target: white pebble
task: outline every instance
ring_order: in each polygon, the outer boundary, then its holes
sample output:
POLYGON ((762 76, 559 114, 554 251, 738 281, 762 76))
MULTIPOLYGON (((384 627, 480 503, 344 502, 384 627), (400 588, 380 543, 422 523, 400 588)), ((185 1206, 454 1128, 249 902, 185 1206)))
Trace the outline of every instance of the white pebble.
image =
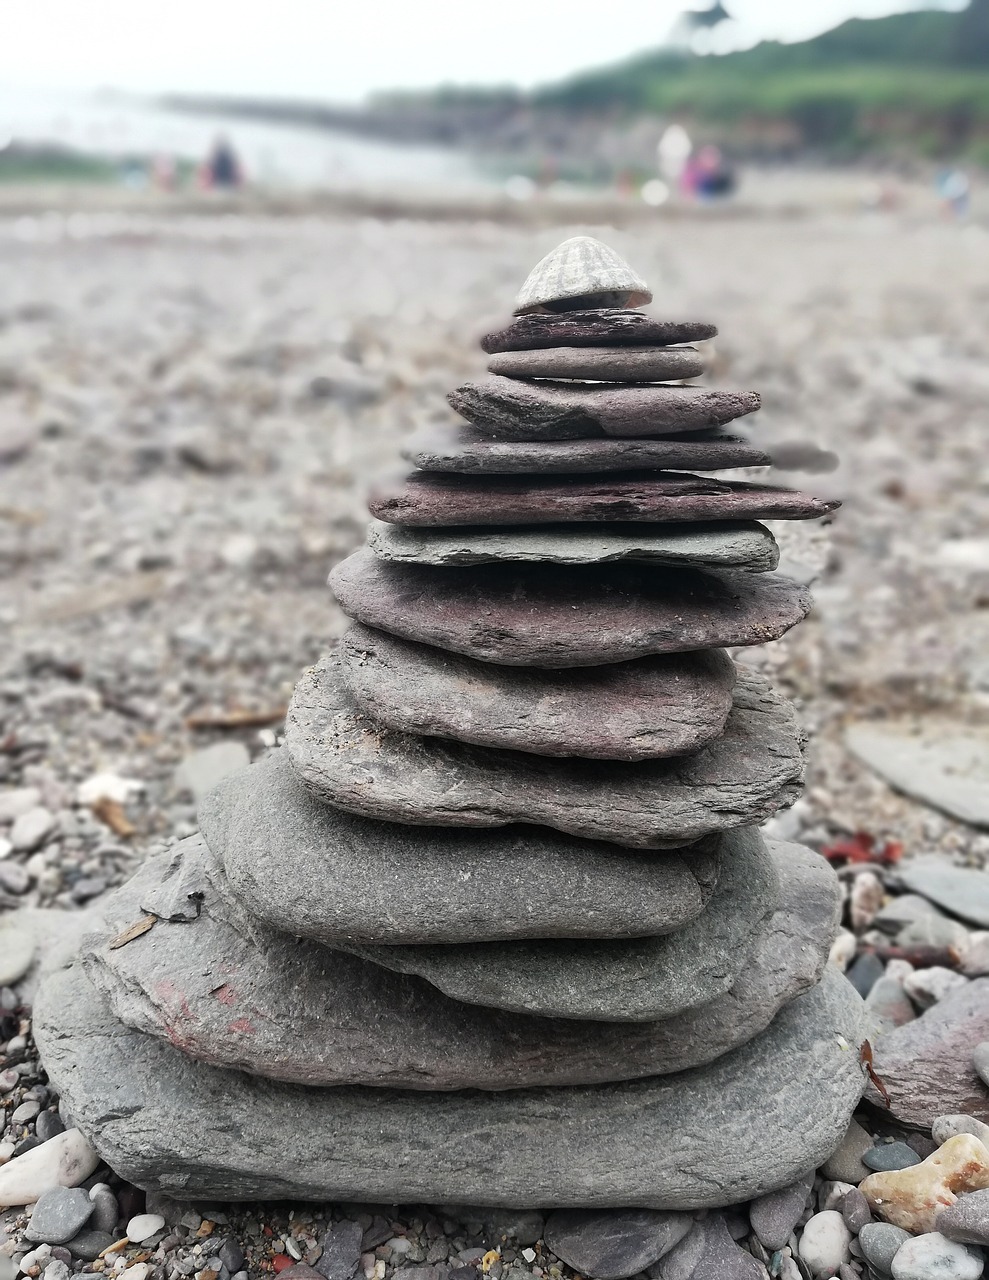
POLYGON ((836 965, 841 971, 845 971, 855 955, 857 947, 857 941, 855 935, 846 929, 841 929, 830 950, 829 958, 830 962, 836 965))
POLYGON ((40 805, 41 799, 41 791, 34 787, 25 787, 0 791, 0 823, 8 823, 14 821, 23 814, 40 805))
POLYGON ((146 1280, 150 1273, 149 1263, 141 1262, 127 1268, 124 1273, 129 1280, 146 1280))
POLYGON ((977 1138, 989 1150, 989 1126, 976 1118, 965 1114, 939 1116, 932 1124, 932 1136, 935 1142, 942 1144, 952 1137, 962 1134, 969 1134, 977 1138))
POLYGON ((908 961, 901 959, 895 959, 889 961, 886 967, 885 976, 903 985, 908 977, 915 973, 915 967, 908 961))
POLYGON ((839 1210, 845 1195, 854 1188, 852 1184, 840 1181, 827 1181, 822 1184, 819 1196, 819 1202, 821 1210, 839 1210))
POLYGON ((123 777, 113 773, 104 772, 92 775, 78 786, 77 798, 80 805, 91 806, 100 801, 109 801, 124 804, 145 789, 142 781, 123 777))
POLYGON ((804 1227, 799 1244, 799 1256, 815 1277, 830 1277, 835 1275, 840 1265, 849 1260, 852 1236, 840 1212, 833 1210, 825 1210, 811 1217, 804 1227))
POLYGON ((20 1273, 27 1274, 30 1269, 36 1266, 44 1267, 47 1263, 51 1256, 51 1245, 43 1244, 23 1256, 19 1265, 20 1273))
POLYGON ((22 852, 35 850, 52 834, 57 825, 57 819, 48 809, 38 806, 20 815, 14 822, 10 832, 10 839, 14 849, 22 852))
POLYGON ((79 1129, 69 1129, 10 1161, 0 1169, 0 1208, 32 1204, 46 1191, 56 1186, 75 1187, 89 1177, 99 1165, 99 1157, 79 1129))
POLYGON ((935 966, 916 971, 904 981, 904 989, 920 1008, 925 1009, 932 1006, 958 987, 967 984, 968 980, 962 975, 944 967, 935 966))
POLYGON ((984 1263, 983 1259, 964 1245, 948 1239, 940 1233, 934 1232, 920 1235, 904 1242, 894 1257, 892 1263, 892 1280, 942 1280, 979 1280, 983 1273, 984 1263))
POLYGON ((162 1215, 151 1213, 145 1213, 134 1216, 127 1222, 126 1233, 129 1240, 134 1243, 140 1243, 148 1239, 156 1233, 164 1228, 165 1220, 162 1215))

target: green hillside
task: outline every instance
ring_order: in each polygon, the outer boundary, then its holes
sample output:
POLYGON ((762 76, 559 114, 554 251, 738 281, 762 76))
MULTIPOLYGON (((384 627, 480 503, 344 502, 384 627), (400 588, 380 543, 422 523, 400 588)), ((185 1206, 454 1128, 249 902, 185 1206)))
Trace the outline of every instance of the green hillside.
POLYGON ((670 113, 719 126, 727 133, 756 141, 782 122, 788 124, 793 143, 848 150, 900 145, 933 153, 979 152, 989 158, 989 0, 976 0, 963 12, 921 11, 868 20, 853 19, 813 39, 795 44, 764 42, 747 51, 718 56, 698 56, 659 50, 611 67, 589 71, 536 92, 535 105, 584 113, 670 113))

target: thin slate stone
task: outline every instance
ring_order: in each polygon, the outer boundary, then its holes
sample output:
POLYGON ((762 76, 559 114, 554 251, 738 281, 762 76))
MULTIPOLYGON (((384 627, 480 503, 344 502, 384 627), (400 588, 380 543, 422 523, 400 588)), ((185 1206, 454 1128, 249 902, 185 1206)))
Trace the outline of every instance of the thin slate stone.
POLYGON ((784 1008, 761 1037, 691 1073, 608 1085, 443 1093, 346 1086, 321 1089, 284 1084, 198 1063, 162 1040, 123 1028, 78 962, 46 974, 35 1005, 34 1033, 52 1084, 73 1115, 82 1116, 97 1151, 122 1178, 147 1189, 191 1200, 295 1199, 438 1204, 471 1201, 504 1207, 608 1207, 616 1204, 682 1210, 742 1202, 792 1181, 820 1163, 838 1142, 862 1090, 863 1074, 857 1049, 865 1032, 861 1001, 841 975, 831 970, 823 982, 784 1008), (292 1134, 291 1142, 271 1141, 271 1134, 292 1134))
POLYGON ((359 709, 377 722, 399 732, 450 738, 470 743, 537 754, 632 761, 687 754, 700 749, 722 733, 731 705, 736 668, 725 652, 717 649, 643 658, 631 662, 557 671, 498 666, 395 637, 355 623, 342 639, 339 649, 342 675, 359 709))
POLYGON ((286 722, 286 746, 300 779, 317 800, 372 818, 424 826, 487 827, 522 821, 543 824, 574 835, 640 848, 679 848, 712 833, 761 822, 797 798, 802 770, 801 740, 792 708, 756 673, 739 673, 724 735, 693 756, 634 763, 541 757, 395 733, 360 715, 340 677, 338 660, 332 653, 303 675, 295 690, 286 722))
POLYGON ((573 347, 557 347, 518 352, 493 353, 488 362, 488 372, 516 378, 572 379, 619 383, 658 382, 696 378, 704 372, 704 362, 694 348, 682 346, 660 347, 643 346, 603 348, 573 347))
POLYGON ((454 1000, 540 1016, 621 1022, 659 1020, 708 1002, 732 988, 747 963, 761 929, 779 904, 779 881, 774 864, 757 829, 743 828, 726 835, 717 888, 706 910, 682 929, 661 937, 591 941, 566 939, 463 944, 452 946, 347 946, 357 955, 395 971, 423 977, 454 1000))
POLYGON ((989 928, 989 874, 984 870, 953 866, 942 858, 928 857, 905 863, 898 870, 901 879, 908 888, 962 919, 983 928, 989 928))
POLYGON ((693 1217, 686 1213, 674 1213, 643 1209, 619 1209, 589 1210, 557 1210, 546 1221, 544 1240, 551 1251, 575 1271, 594 1280, 618 1280, 635 1275, 654 1263, 674 1246, 693 1226, 693 1217))
POLYGON ((889 1171, 902 1169, 921 1163, 920 1157, 904 1142, 895 1141, 891 1143, 880 1143, 872 1147, 862 1155, 862 1162, 869 1169, 875 1171, 889 1171))
POLYGON ((496 831, 409 828, 399 824, 370 821, 314 801, 296 777, 284 750, 223 782, 199 807, 200 826, 215 853, 224 859, 230 884, 253 914, 275 928, 329 945, 347 942, 442 943, 534 937, 604 937, 649 935, 678 929, 702 912, 714 891, 720 859, 716 848, 691 848, 661 856, 639 853, 527 825, 496 831))
POLYGON ((724 1218, 719 1214, 713 1214, 694 1224, 691 1231, 648 1272, 654 1280, 762 1280, 765 1272, 757 1260, 732 1239, 724 1218))
POLYGON ((770 531, 756 522, 723 522, 716 524, 579 526, 496 529, 474 528, 442 529, 408 529, 375 520, 368 527, 367 545, 378 560, 449 567, 505 562, 589 565, 630 561, 670 567, 725 568, 764 573, 777 568, 780 551, 770 531))
POLYGON ((279 860, 252 894, 233 894, 222 865, 201 836, 193 836, 149 863, 107 902, 107 925, 87 943, 87 964, 94 980, 111 998, 117 1017, 128 1026, 167 1039, 198 1060, 305 1085, 359 1084, 441 1090, 475 1087, 493 1091, 531 1086, 583 1084, 674 1073, 709 1062, 762 1032, 781 1008, 820 980, 836 925, 840 901, 836 877, 824 860, 800 846, 769 842, 780 883, 780 908, 757 937, 755 948, 732 989, 708 1003, 654 1023, 603 1023, 514 1014, 456 1002, 422 979, 401 974, 327 947, 298 944, 292 931, 275 931, 259 922, 254 908, 265 885, 295 871, 295 863, 279 860), (139 909, 147 888, 176 866, 204 897, 201 915, 187 926, 164 920, 126 947, 110 947, 139 909))
POLYGON ((810 592, 785 576, 659 568, 634 564, 562 566, 495 564, 473 569, 386 563, 363 548, 335 566, 328 581, 345 614, 369 626, 486 661, 511 665, 559 668, 619 662, 651 654, 759 644, 778 639, 811 610, 810 592))
POLYGON ((505 329, 489 334, 481 340, 482 350, 489 354, 500 351, 532 350, 564 346, 663 346, 706 340, 716 336, 717 328, 712 324, 692 321, 678 322, 656 319, 640 311, 621 309, 599 309, 558 315, 532 314, 516 318, 505 329))
POLYGON ((592 439, 568 441, 501 441, 465 425, 457 429, 428 429, 416 434, 402 448, 402 456, 422 471, 473 474, 573 474, 588 472, 620 472, 632 470, 678 470, 702 471, 745 466, 769 466, 773 461, 769 454, 744 438, 719 431, 698 432, 658 439, 592 439))
POLYGON ((788 489, 736 481, 724 481, 677 472, 649 472, 615 476, 547 477, 488 476, 475 478, 437 473, 413 472, 397 487, 371 493, 369 511, 380 520, 406 527, 497 526, 609 522, 614 520, 643 523, 765 519, 808 519, 820 517, 837 508, 839 502, 788 489))
POLYGON ((524 381, 491 375, 480 381, 469 381, 447 394, 448 402, 468 421, 495 436, 515 440, 578 439, 603 436, 624 437, 661 436, 721 426, 760 408, 758 393, 717 390, 693 386, 661 385, 587 385, 550 381, 524 381))

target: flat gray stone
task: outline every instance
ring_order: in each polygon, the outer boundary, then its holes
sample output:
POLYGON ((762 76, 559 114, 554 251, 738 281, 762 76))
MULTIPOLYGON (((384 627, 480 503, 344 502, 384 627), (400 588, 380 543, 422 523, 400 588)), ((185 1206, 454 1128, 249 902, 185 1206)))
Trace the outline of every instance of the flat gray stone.
POLYGON ((901 1246, 912 1238, 909 1232, 892 1224, 879 1222, 870 1223, 863 1227, 858 1237, 863 1255, 879 1276, 890 1277, 893 1259, 901 1246))
POLYGON ((690 1232, 649 1271, 655 1280, 764 1280, 765 1273, 756 1259, 733 1240, 723 1217, 719 1214, 713 1214, 695 1224, 690 1232))
POLYGON ((277 752, 221 784, 200 806, 200 826, 214 852, 223 859, 231 886, 254 916, 275 928, 331 946, 345 942, 442 943, 534 937, 604 937, 650 935, 682 927, 702 911, 714 890, 720 861, 717 853, 701 847, 662 855, 640 853, 527 825, 489 832, 415 827, 366 820, 314 801, 296 777, 285 752, 277 752))
POLYGON ((784 1008, 768 1030, 747 1045, 694 1072, 620 1084, 482 1092, 434 1093, 350 1086, 319 1089, 279 1083, 195 1062, 162 1040, 123 1028, 77 962, 47 975, 35 1007, 34 1033, 53 1086, 110 1166, 126 1181, 179 1198, 221 1200, 285 1199, 428 1203, 471 1202, 502 1207, 606 1207, 617 1205, 680 1210, 739 1203, 791 1182, 822 1162, 841 1137, 862 1090, 863 1074, 856 1048, 865 1033, 861 1001, 840 974, 828 970, 822 983, 784 1008))
POLYGON ((779 881, 774 864, 757 829, 743 828, 725 835, 717 887, 705 911, 683 928, 659 937, 589 941, 565 939, 470 943, 448 946, 393 946, 345 944, 348 950, 386 968, 423 977, 451 998, 467 1003, 542 1016, 618 1022, 655 1021, 709 1002, 733 987, 756 944, 758 933, 779 906, 779 881))
POLYGON ((782 487, 669 471, 567 476, 463 475, 415 471, 401 481, 373 489, 368 504, 373 517, 405 527, 516 526, 626 522, 706 522, 726 520, 811 519, 824 516, 841 504, 836 500, 782 487))
POLYGON ((688 346, 652 347, 647 346, 602 348, 560 346, 560 347, 493 353, 488 360, 488 372, 514 378, 574 379, 618 383, 645 383, 697 378, 704 372, 704 361, 695 349, 688 346))
POLYGON ((518 822, 536 823, 581 836, 639 848, 677 848, 716 832, 761 822, 797 798, 802 771, 801 740, 792 708, 758 674, 740 671, 724 735, 692 756, 630 763, 542 757, 396 733, 360 715, 340 676, 338 659, 331 653, 303 675, 293 695, 286 722, 286 746, 299 777, 316 799, 367 817, 425 826, 489 827, 518 822))
POLYGON ((700 387, 654 384, 649 385, 601 386, 549 381, 521 381, 492 374, 480 381, 469 381, 447 394, 448 402, 468 421, 497 437, 522 440, 576 439, 600 436, 628 437, 661 436, 721 426, 761 407, 758 393, 717 390, 700 387))
POLYGON ((770 454, 743 438, 721 431, 696 432, 677 437, 627 439, 603 438, 572 440, 511 441, 498 439, 465 425, 459 428, 426 428, 402 446, 402 456, 422 471, 470 474, 571 474, 641 470, 680 470, 701 471, 746 466, 769 466, 774 461, 770 454))
POLYGON ((510 665, 552 667, 588 666, 623 661, 648 654, 761 644, 778 638, 809 613, 812 601, 808 590, 778 575, 669 569, 634 564, 571 566, 492 564, 479 569, 385 563, 363 548, 337 565, 330 575, 330 585, 345 613, 366 625, 486 661, 510 665))
POLYGON ((644 1270, 669 1251, 694 1225, 690 1214, 643 1209, 610 1209, 596 1210, 572 1209, 555 1211, 546 1221, 544 1239, 550 1250, 576 1272, 593 1280, 623 1280, 644 1270))
POLYGON ((57 1186, 44 1192, 35 1203, 31 1217, 25 1232, 26 1237, 30 1242, 57 1245, 64 1244, 78 1234, 90 1219, 95 1207, 87 1192, 81 1188, 57 1186))
POLYGON ((771 1253, 784 1247, 787 1243, 805 1209, 814 1184, 814 1174, 810 1174, 788 1187, 779 1189, 755 1200, 749 1207, 749 1217, 752 1229, 763 1246, 771 1253))
POLYGON ((342 638, 339 649, 342 676, 360 711, 392 730, 538 754, 632 761, 686 754, 699 750, 722 733, 731 705, 736 668, 723 649, 640 658, 631 662, 557 671, 496 666, 355 624, 342 638))
MULTIPOLYGON (((984 1122, 989 1121, 989 1095, 972 1062, 972 1049, 981 1041, 989 1039, 989 978, 974 980, 948 993, 918 1018, 879 1037, 874 1044, 874 1069, 891 1097, 890 1115, 909 1126, 929 1129, 935 1120, 949 1112, 971 1115, 984 1122)), ((867 1097, 879 1106, 881 1097, 870 1083, 867 1097)))
POLYGON ((359 1265, 362 1246, 363 1230, 358 1223, 350 1221, 340 1221, 330 1225, 324 1235, 322 1242, 322 1251, 315 1268, 325 1280, 351 1280, 356 1273, 359 1265))
POLYGON ((575 526, 496 529, 483 528, 411 529, 372 519, 368 529, 367 544, 377 558, 388 561, 447 566, 511 562, 541 562, 578 565, 635 561, 667 566, 744 569, 752 573, 776 569, 780 551, 770 531, 756 522, 722 522, 715 525, 696 524, 656 526, 610 525, 605 528, 575 526))
POLYGON ((713 324, 692 321, 682 322, 660 320, 636 310, 611 308, 604 308, 558 314, 531 314, 515 318, 505 329, 488 335, 481 340, 482 350, 489 354, 500 351, 539 349, 561 346, 661 346, 705 340, 716 336, 717 330, 713 324))
POLYGON ((289 937, 261 927, 232 899, 210 849, 194 837, 173 854, 192 873, 191 887, 204 892, 206 906, 191 932, 166 921, 123 949, 105 945, 141 913, 148 886, 170 870, 163 859, 114 898, 112 922, 93 951, 100 967, 98 983, 112 994, 118 1017, 139 1029, 164 1036, 202 1060, 303 1083, 393 1083, 415 1088, 511 1088, 530 1083, 581 1083, 679 1071, 719 1055, 763 1030, 780 1007, 813 984, 820 976, 836 926, 838 898, 833 875, 821 859, 794 845, 772 848, 783 894, 780 908, 763 932, 733 988, 721 997, 656 1023, 610 1024, 514 1015, 457 1003, 416 977, 405 977, 321 947, 301 948, 289 937), (167 985, 160 984, 161 973, 175 975, 167 985))
MULTIPOLYGON (((905 862, 897 868, 900 878, 909 889, 957 916, 984 929, 989 927, 989 871, 952 866, 944 857, 927 857, 905 862)), ((940 919, 932 912, 933 919, 940 919)))
POLYGON ((921 721, 911 720, 853 724, 845 732, 845 743, 855 755, 896 789, 951 816, 978 827, 989 827, 989 728, 926 718, 921 721))
POLYGON ((220 861, 198 835, 149 862, 107 902, 107 921, 87 942, 84 955, 91 978, 110 999, 117 1017, 126 1025, 176 1044, 196 1060, 310 1086, 357 1084, 439 1090, 585 1084, 674 1073, 709 1062, 762 1032, 780 1009, 821 979, 840 904, 836 878, 822 858, 798 846, 774 845, 771 850, 781 883, 781 903, 733 988, 709 1003, 656 1023, 602 1023, 512 1014, 454 1001, 420 978, 402 975, 327 947, 299 944, 292 936, 264 927, 231 895, 220 861), (202 913, 186 925, 164 920, 126 946, 109 946, 141 912, 141 903, 158 880, 175 875, 204 895, 202 913))

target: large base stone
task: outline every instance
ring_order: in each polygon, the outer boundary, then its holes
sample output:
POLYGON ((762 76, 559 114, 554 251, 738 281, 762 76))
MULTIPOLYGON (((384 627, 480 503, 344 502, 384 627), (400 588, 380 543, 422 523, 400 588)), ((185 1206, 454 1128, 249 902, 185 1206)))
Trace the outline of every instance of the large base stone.
POLYGON ((470 743, 537 754, 632 761, 686 754, 697 751, 722 733, 731 705, 736 668, 726 653, 717 649, 643 658, 631 662, 556 671, 501 666, 481 662, 355 624, 339 644, 342 675, 359 708, 377 722, 400 732, 450 738, 470 743))
POLYGON ((659 436, 721 426, 761 407, 758 393, 708 389, 696 386, 613 384, 596 385, 546 381, 522 381, 491 374, 483 380, 466 383, 447 394, 448 401, 465 419, 495 436, 518 440, 575 439, 599 436, 630 437, 659 436))
POLYGON ((822 858, 798 846, 769 842, 781 887, 781 902, 732 989, 709 1003, 653 1023, 600 1023, 516 1015, 453 1001, 429 983, 325 947, 300 944, 293 936, 264 927, 230 893, 222 864, 201 836, 194 836, 149 862, 103 906, 106 923, 89 939, 85 954, 88 974, 111 999, 116 1016, 128 1026, 166 1040, 199 1060, 275 1079, 312 1085, 358 1084, 436 1090, 586 1084, 677 1072, 709 1062, 762 1032, 780 1008, 819 981, 836 929, 840 904, 837 878, 822 858), (121 948, 111 945, 151 902, 168 911, 150 930, 121 948), (202 894, 200 915, 189 908, 188 892, 202 894), (160 893, 170 883, 174 902, 162 902, 160 893))
POLYGON ((330 945, 349 943, 456 943, 540 937, 599 938, 659 934, 683 927, 703 910, 715 888, 720 860, 716 844, 664 854, 641 853, 532 826, 486 831, 414 827, 366 820, 313 800, 297 778, 284 751, 275 753, 224 781, 200 806, 200 826, 214 853, 223 859, 230 885, 254 916, 277 929, 330 945))
POLYGON ((504 329, 484 337, 480 344, 485 353, 549 348, 561 346, 662 346, 710 339, 717 334, 716 326, 707 323, 663 321, 639 311, 622 309, 595 309, 561 314, 530 314, 517 318, 504 329))
POLYGON ((366 625, 486 661, 511 665, 547 667, 592 666, 654 654, 758 644, 777 639, 810 612, 810 592, 783 576, 657 568, 630 564, 595 566, 490 565, 482 568, 451 568, 385 563, 363 548, 335 566, 329 583, 344 611, 366 625))
POLYGON ((864 1083, 857 1048, 863 1036, 862 1002, 844 978, 831 969, 822 983, 786 1007, 763 1035, 695 1072, 620 1084, 484 1092, 433 1093, 351 1087, 317 1089, 285 1084, 199 1064, 161 1040, 123 1028, 78 962, 48 975, 35 1006, 34 1033, 53 1086, 104 1159, 125 1180, 181 1198, 328 1200, 483 1204, 503 1207, 628 1206, 687 1209, 738 1203, 793 1182, 826 1159, 843 1135, 864 1083))
POLYGON ((640 848, 677 848, 715 832, 761 822, 796 799, 802 770, 801 740, 792 708, 757 674, 740 672, 723 737, 691 756, 631 763, 543 757, 397 733, 383 728, 359 713, 340 676, 338 659, 331 653, 303 675, 296 687, 286 721, 286 746, 302 782, 318 800, 369 817, 426 826, 499 826, 521 821, 543 824, 572 834, 640 848))
POLYGON ((613 438, 570 441, 503 441, 466 426, 456 430, 429 429, 413 437, 402 447, 402 456, 422 471, 473 474, 568 474, 638 470, 679 470, 700 471, 747 466, 768 466, 773 461, 769 454, 748 441, 724 432, 698 432, 679 437, 625 440, 613 438))
POLYGON ((567 939, 473 943, 450 946, 415 946, 347 945, 355 954, 395 971, 422 976, 452 998, 468 1003, 542 1016, 617 1022, 654 1021, 709 1002, 732 987, 747 963, 760 931, 779 905, 779 884, 774 864, 757 829, 745 827, 724 836, 718 883, 706 909, 685 927, 661 937, 605 940, 567 939))
POLYGON ((838 500, 828 500, 795 490, 672 472, 557 477, 482 476, 478 478, 439 473, 414 472, 398 485, 374 492, 369 501, 369 510, 377 518, 406 527, 505 526, 626 521, 643 523, 767 519, 809 519, 823 516, 838 506, 838 500))
POLYGON ((370 522, 367 543, 374 555, 381 560, 427 565, 450 566, 510 562, 518 563, 595 564, 629 561, 691 568, 735 568, 755 572, 772 571, 779 563, 779 549, 770 531, 756 522, 651 526, 612 524, 606 528, 587 526, 505 528, 409 529, 379 521, 370 522))

